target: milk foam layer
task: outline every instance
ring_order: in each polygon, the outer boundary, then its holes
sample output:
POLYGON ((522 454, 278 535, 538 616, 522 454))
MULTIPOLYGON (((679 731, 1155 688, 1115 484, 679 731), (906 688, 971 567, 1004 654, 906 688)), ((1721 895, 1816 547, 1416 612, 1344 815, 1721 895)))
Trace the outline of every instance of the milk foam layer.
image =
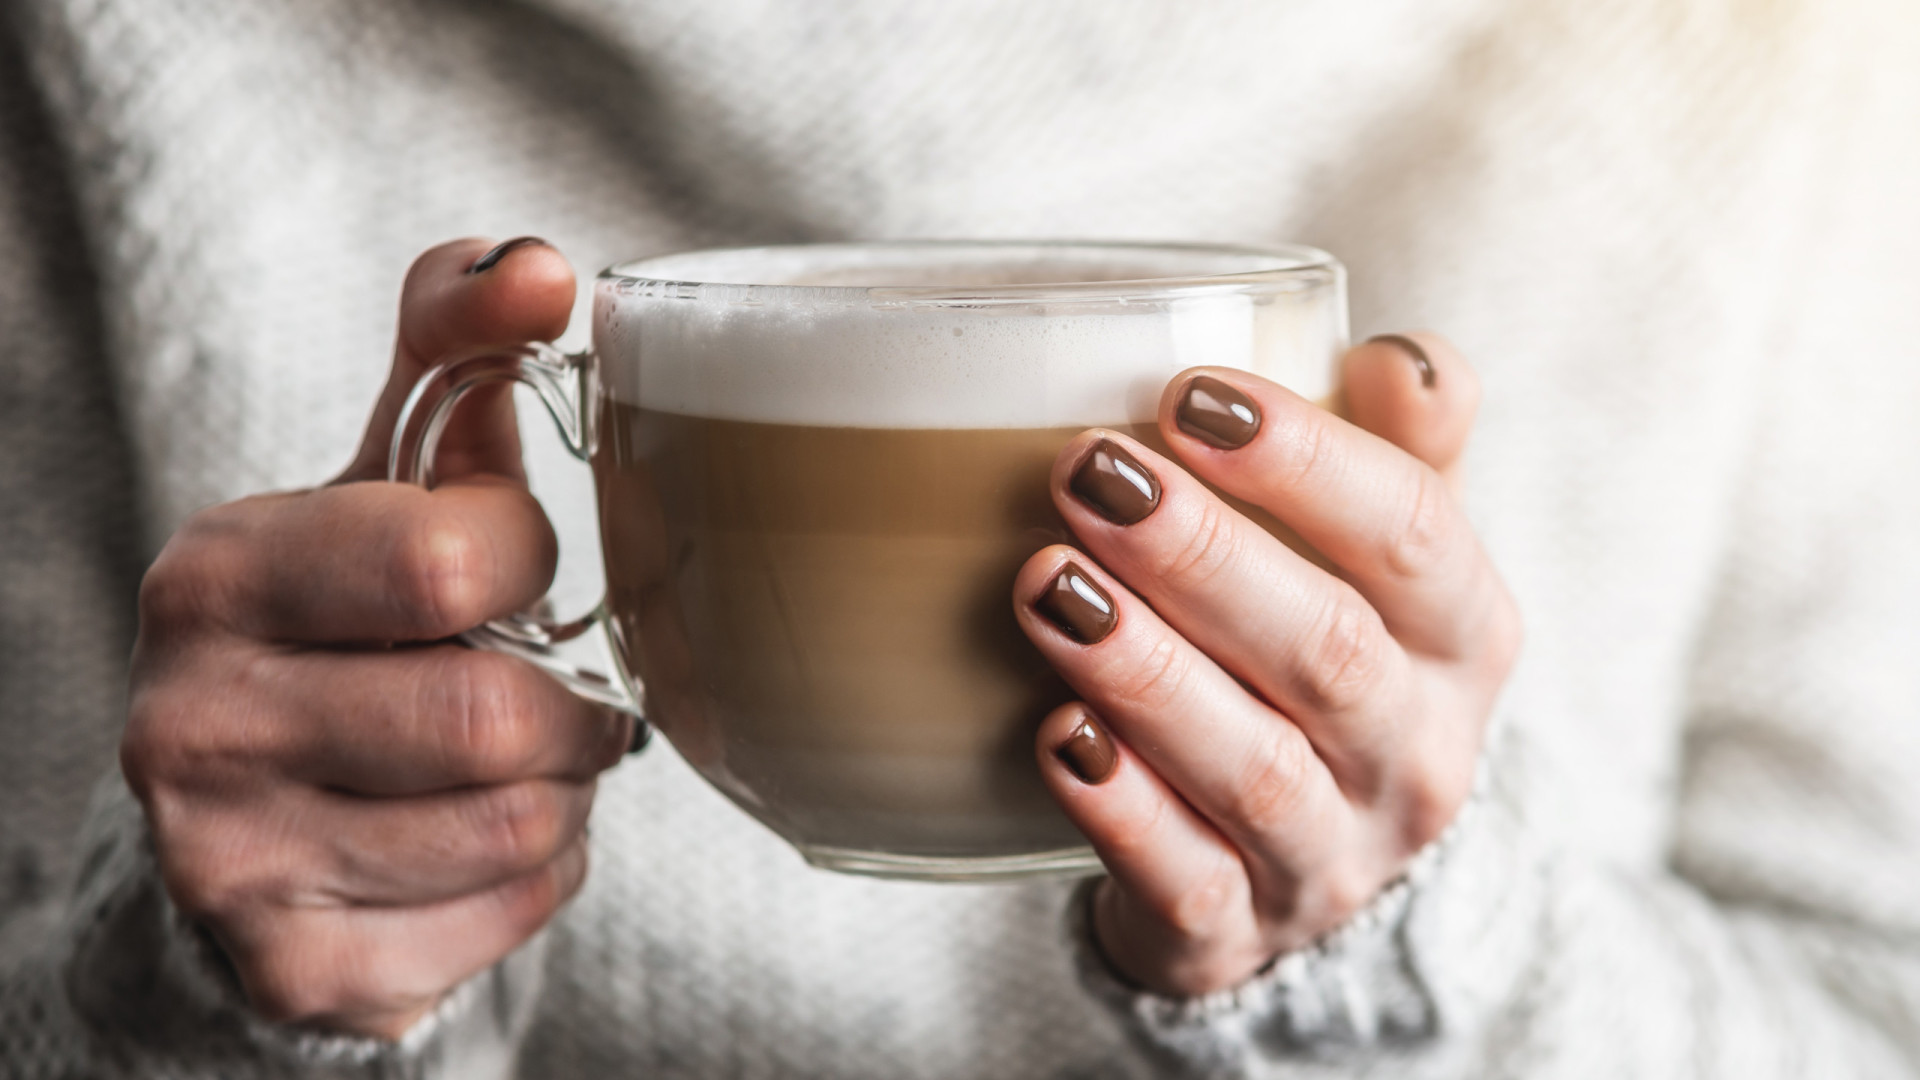
MULTIPOLYGON (((1262 374, 1316 401, 1329 394, 1335 362, 1347 339, 1343 280, 1336 263, 1307 266, 1284 274, 1188 283, 1173 288, 1121 285, 1092 274, 1187 273, 1143 258, 1094 258, 1037 268, 1032 260, 997 266, 982 258, 961 267, 874 266, 805 258, 806 249, 767 249, 757 280, 783 282, 964 281, 977 295, 909 288, 661 284, 603 277, 596 288, 595 337, 605 388, 616 400, 654 410, 727 420, 874 428, 1019 428, 1106 425, 1153 420, 1163 386, 1181 369, 1202 364, 1238 367, 1262 374), (1041 294, 987 285, 1065 271, 1107 286, 1071 285, 1041 294)), ((1230 251, 1238 264, 1215 252, 1205 274, 1268 269, 1230 251)), ((646 272, 715 270, 716 266, 668 259, 645 263, 646 272)), ((735 266, 734 280, 756 280, 735 266)))

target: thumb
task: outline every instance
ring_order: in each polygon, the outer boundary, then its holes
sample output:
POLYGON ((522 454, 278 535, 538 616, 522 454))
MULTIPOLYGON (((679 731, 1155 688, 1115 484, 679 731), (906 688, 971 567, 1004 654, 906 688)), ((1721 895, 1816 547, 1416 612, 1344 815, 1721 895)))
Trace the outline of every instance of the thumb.
POLYGON ((1352 423, 1388 441, 1434 468, 1457 490, 1460 479, 1460 461, 1477 411, 1480 389, 1476 374, 1454 347, 1443 338, 1429 333, 1381 334, 1351 349, 1343 359, 1341 375, 1344 412, 1352 423))
MULTIPOLYGON (((435 365, 535 340, 550 340, 566 330, 575 293, 573 269, 558 251, 537 237, 522 237, 496 245, 486 239, 470 238, 443 243, 421 254, 410 267, 402 291, 394 362, 352 464, 334 482, 384 479, 393 430, 403 404, 420 377, 435 365)), ((446 480, 484 472, 523 481, 510 384, 494 383, 476 388, 462 399, 440 439, 436 472, 446 480)))

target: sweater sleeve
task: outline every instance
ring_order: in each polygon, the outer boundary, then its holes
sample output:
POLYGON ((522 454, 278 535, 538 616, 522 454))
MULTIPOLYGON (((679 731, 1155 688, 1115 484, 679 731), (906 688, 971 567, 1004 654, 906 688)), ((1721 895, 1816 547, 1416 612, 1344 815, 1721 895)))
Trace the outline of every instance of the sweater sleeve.
POLYGON ((507 1075, 539 993, 543 937, 457 989, 398 1044, 320 1036, 264 1023, 251 1015, 217 952, 174 910, 157 875, 143 816, 111 763, 121 723, 139 558, 133 471, 117 419, 87 242, 68 179, 68 165, 13 32, 9 13, 0 16, 0 304, 0 642, 0 1018, 0 1076, 485 1077, 507 1075))
POLYGON ((1824 85, 1831 98, 1810 112, 1827 130, 1805 138, 1812 179, 1803 205, 1780 205, 1810 236, 1799 259, 1783 260, 1776 351, 1746 370, 1765 383, 1739 489, 1701 494, 1733 505, 1713 598, 1694 651, 1663 863, 1627 867, 1554 841, 1526 715, 1499 715, 1483 764, 1483 786, 1453 833, 1355 922, 1231 992, 1184 1002, 1135 993, 1118 983, 1079 933, 1084 982, 1122 1016, 1136 1038, 1178 1075, 1270 1077, 1329 1063, 1397 1076, 1677 1076, 1744 1078, 1910 1075, 1920 1061, 1920 531, 1920 211, 1920 157, 1909 134, 1920 127, 1912 53, 1864 44, 1824 85))

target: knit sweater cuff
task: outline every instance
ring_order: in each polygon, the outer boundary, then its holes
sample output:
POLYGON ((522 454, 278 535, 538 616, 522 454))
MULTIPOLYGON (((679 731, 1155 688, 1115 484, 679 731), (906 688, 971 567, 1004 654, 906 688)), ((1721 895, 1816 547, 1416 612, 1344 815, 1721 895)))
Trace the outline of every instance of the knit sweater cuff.
POLYGON ((116 773, 97 789, 83 841, 87 861, 69 912, 67 984, 76 1011, 119 1056, 156 1072, 272 1062, 274 1075, 465 1077, 506 1076, 538 995, 546 943, 540 935, 497 964, 459 985, 396 1042, 334 1034, 266 1021, 250 1008, 223 953, 208 935, 172 905, 160 878, 145 820, 116 773))
POLYGON ((1239 987, 1199 997, 1175 998, 1140 990, 1113 970, 1093 935, 1090 917, 1093 881, 1086 882, 1070 908, 1070 927, 1082 986, 1118 1014, 1134 1041, 1183 1076, 1260 1076, 1292 1059, 1347 1059, 1372 1053, 1421 1054, 1439 1050, 1440 1035, 1471 1026, 1487 1000, 1503 998, 1525 961, 1529 920, 1517 909, 1536 906, 1535 867, 1511 827, 1515 820, 1502 793, 1490 792, 1483 775, 1473 798, 1443 835, 1415 856, 1404 872, 1349 921, 1308 946, 1282 955, 1239 987))

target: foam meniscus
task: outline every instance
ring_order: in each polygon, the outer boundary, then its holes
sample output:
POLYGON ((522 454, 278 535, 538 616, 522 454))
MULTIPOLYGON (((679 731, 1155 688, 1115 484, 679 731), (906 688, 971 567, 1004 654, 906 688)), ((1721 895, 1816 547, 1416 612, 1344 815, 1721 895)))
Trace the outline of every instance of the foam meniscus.
POLYGON ((872 428, 1014 428, 1084 426, 1151 421, 1166 381, 1188 366, 1221 365, 1254 371, 1317 401, 1331 390, 1334 364, 1347 339, 1343 276, 1336 262, 1310 249, 1263 252, 1248 248, 1169 249, 1151 245, 1027 245, 903 244, 752 249, 669 257, 616 267, 596 283, 595 318, 604 387, 616 400, 654 410, 728 420, 872 428))

